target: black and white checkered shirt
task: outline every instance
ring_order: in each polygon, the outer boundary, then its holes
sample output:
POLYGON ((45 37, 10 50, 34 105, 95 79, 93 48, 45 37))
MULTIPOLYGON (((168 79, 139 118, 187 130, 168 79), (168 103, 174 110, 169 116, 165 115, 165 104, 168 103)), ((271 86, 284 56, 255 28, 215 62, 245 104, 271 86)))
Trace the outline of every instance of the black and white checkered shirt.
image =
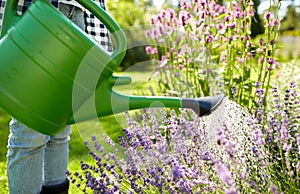
MULTIPOLYGON (((102 47, 108 51, 112 51, 112 44, 110 38, 109 33, 105 26, 100 22, 100 20, 87 10, 85 10, 85 24, 86 28, 85 30, 87 34, 91 35, 91 37, 95 39, 102 47)), ((19 0, 17 10, 20 15, 25 12, 27 8, 32 1, 33 0, 19 0)), ((4 10, 6 0, 0 0, 0 30, 1 28, 2 21, 4 10)), ((104 0, 94 0, 94 2, 100 6, 105 9, 105 4, 104 0)), ((51 4, 57 8, 58 8, 58 1, 60 0, 48 0, 51 4)))

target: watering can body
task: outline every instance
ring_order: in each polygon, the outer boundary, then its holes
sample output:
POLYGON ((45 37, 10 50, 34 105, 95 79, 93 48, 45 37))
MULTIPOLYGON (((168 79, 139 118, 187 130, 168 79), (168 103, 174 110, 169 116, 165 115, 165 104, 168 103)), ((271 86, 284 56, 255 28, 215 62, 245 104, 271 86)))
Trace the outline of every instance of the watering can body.
POLYGON ((6 6, 3 21, 0 44, 0 105, 4 110, 24 124, 33 129, 45 134, 53 135, 59 132, 67 125, 99 117, 134 109, 150 107, 156 101, 162 102, 156 107, 182 107, 193 108, 203 115, 209 112, 220 102, 223 97, 219 95, 216 99, 206 98, 195 101, 191 99, 184 100, 179 98, 126 96, 113 91, 112 86, 116 84, 127 84, 131 80, 127 78, 119 78, 112 75, 115 68, 121 63, 126 51, 126 38, 118 25, 105 11, 90 0, 78 0, 78 2, 93 13, 107 27, 116 43, 113 53, 109 54, 99 47, 96 42, 89 37, 74 24, 45 0, 35 0, 21 17, 17 15, 16 10, 18 0, 8 0, 6 6))
MULTIPOLYGON (((0 41, 0 93, 0 106, 6 111, 14 117, 32 128, 44 133, 56 133, 64 127, 73 113, 72 96, 72 91, 75 84, 85 92, 81 97, 83 101, 91 95, 93 89, 89 88, 88 80, 83 83, 74 83, 74 79, 77 71, 87 53, 92 49, 96 51, 96 56, 89 60, 87 66, 91 69, 90 73, 101 75, 103 80, 110 77, 115 67, 124 56, 126 45, 125 38, 119 40, 118 46, 114 56, 109 55, 98 46, 96 42, 91 39, 74 24, 45 0, 38 0, 33 2, 21 17, 16 14, 17 1, 7 1, 3 22, 2 37, 0 41)), ((107 21, 114 34, 120 33, 118 26, 113 26, 113 21, 107 21)), ((97 14, 104 18, 109 18, 105 12, 99 6, 97 14)), ((95 7, 94 3, 89 5, 95 7)))

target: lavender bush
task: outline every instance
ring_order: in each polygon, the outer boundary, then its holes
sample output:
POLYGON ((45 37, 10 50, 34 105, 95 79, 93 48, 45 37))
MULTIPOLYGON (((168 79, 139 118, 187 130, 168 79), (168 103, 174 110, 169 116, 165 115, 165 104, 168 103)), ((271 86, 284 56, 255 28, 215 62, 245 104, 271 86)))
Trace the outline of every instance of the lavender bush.
POLYGON ((177 12, 170 8, 162 11, 151 19, 151 24, 154 28, 146 32, 147 37, 156 45, 161 48, 161 55, 158 54, 159 49, 154 46, 147 47, 146 51, 152 59, 153 63, 158 67, 154 77, 158 80, 160 92, 170 95, 197 97, 205 95, 209 95, 223 90, 231 99, 236 98, 237 102, 250 109, 257 106, 253 97, 256 94, 252 87, 255 82, 261 82, 262 88, 266 91, 264 99, 267 100, 268 91, 270 87, 270 79, 279 65, 275 58, 275 54, 276 44, 280 22, 278 18, 278 9, 280 6, 280 1, 269 1, 275 9, 272 12, 268 11, 264 14, 265 33, 258 41, 251 38, 251 25, 254 13, 252 0, 242 1, 224 1, 222 6, 215 1, 197 0, 190 1, 180 0, 180 10, 177 12), (233 87, 235 92, 232 92, 233 87))
MULTIPOLYGON (((162 117, 148 110, 143 116, 143 120, 141 124, 128 115, 128 126, 124 131, 124 137, 119 137, 120 144, 124 150, 125 158, 121 160, 117 160, 115 155, 103 152, 101 145, 97 142, 95 137, 92 138, 95 147, 98 152, 96 154, 87 144, 87 147, 95 160, 95 164, 91 165, 82 162, 81 167, 83 171, 83 176, 76 172, 73 176, 79 187, 81 187, 86 192, 88 188, 96 193, 107 193, 119 191, 126 193, 130 191, 136 193, 208 193, 221 191, 230 192, 235 192, 243 186, 244 191, 253 191, 257 190, 251 184, 262 184, 251 179, 249 175, 253 173, 263 178, 259 173, 251 172, 247 169, 246 158, 251 158, 251 148, 254 144, 247 141, 246 136, 247 131, 240 131, 239 137, 227 128, 237 128, 242 126, 250 130, 246 120, 241 120, 238 122, 233 122, 228 119, 231 123, 223 123, 223 119, 217 120, 210 120, 218 117, 207 117, 199 118, 196 114, 191 120, 187 120, 186 111, 177 117, 172 110, 169 116, 163 111, 158 112, 162 117), (244 144, 236 145, 236 141, 243 139, 244 144), (219 131, 216 131, 215 126, 220 126, 219 131), (214 125, 207 125, 213 121, 214 125)), ((234 103, 224 103, 218 111, 214 112, 214 116, 219 116, 225 112, 233 111, 238 111, 238 114, 250 115, 234 103)), ((110 140, 109 142, 113 147, 114 145, 110 140)))
MULTIPOLYGON (((279 193, 283 191, 287 193, 298 193, 300 186, 300 139, 298 125, 298 103, 295 86, 292 82, 282 100, 277 90, 273 87, 274 105, 273 111, 266 114, 258 114, 255 119, 248 111, 232 101, 225 99, 223 103, 212 115, 200 118, 196 115, 192 118, 187 117, 191 114, 187 109, 177 116, 172 110, 169 115, 161 109, 158 114, 153 110, 148 110, 143 116, 142 122, 135 121, 128 113, 128 127, 123 129, 125 135, 119 137, 119 144, 123 147, 124 158, 117 158, 118 149, 111 153, 106 153, 96 137, 92 138, 94 150, 86 143, 87 147, 95 163, 89 164, 82 161, 81 166, 82 172, 69 173, 71 181, 85 192, 102 193, 279 193)), ((106 136, 106 141, 114 148, 114 143, 106 136)), ((257 92, 260 99, 263 95, 258 85, 257 92)))
MULTIPOLYGON (((287 193, 300 193, 300 155, 299 118, 299 102, 297 88, 295 84, 291 82, 283 94, 279 92, 277 88, 273 87, 272 91, 273 109, 270 113, 263 114, 264 109, 260 106, 257 116, 257 121, 259 125, 259 130, 263 137, 261 145, 267 149, 269 164, 268 171, 269 169, 269 175, 274 183, 276 183, 279 189, 287 193)), ((261 93, 261 89, 257 89, 258 93, 261 93)))

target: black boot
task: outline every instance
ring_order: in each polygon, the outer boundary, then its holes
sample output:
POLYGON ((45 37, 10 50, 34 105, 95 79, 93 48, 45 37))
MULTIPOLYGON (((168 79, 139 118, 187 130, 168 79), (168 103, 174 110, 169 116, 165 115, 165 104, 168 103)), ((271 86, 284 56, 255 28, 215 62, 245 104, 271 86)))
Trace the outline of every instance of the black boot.
POLYGON ((62 183, 56 185, 44 186, 42 188, 42 192, 41 190, 40 194, 68 194, 69 184, 69 180, 65 179, 67 180, 62 183))

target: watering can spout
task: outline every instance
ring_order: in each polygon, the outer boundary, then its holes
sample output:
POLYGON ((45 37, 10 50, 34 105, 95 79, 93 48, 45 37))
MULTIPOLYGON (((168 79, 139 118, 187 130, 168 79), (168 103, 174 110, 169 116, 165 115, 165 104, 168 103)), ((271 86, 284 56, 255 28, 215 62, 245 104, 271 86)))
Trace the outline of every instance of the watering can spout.
POLYGON ((213 111, 218 108, 218 107, 221 103, 224 97, 224 94, 220 94, 218 95, 205 97, 193 99, 187 99, 189 98, 182 99, 182 108, 189 108, 193 110, 198 116, 202 116, 210 114, 213 111))
POLYGON ((187 98, 167 97, 160 97, 156 96, 152 97, 138 96, 125 96, 128 98, 129 106, 129 110, 131 110, 143 108, 186 108, 191 109, 199 116, 204 116, 209 114, 217 108, 221 103, 224 97, 223 93, 218 95, 196 98, 195 99, 191 98, 187 98))
MULTIPOLYGON (((115 94, 114 100, 120 101, 119 100, 119 99, 124 98, 123 102, 128 103, 128 110, 131 110, 145 108, 185 108, 192 109, 199 117, 204 116, 209 114, 217 108, 221 103, 225 95, 221 94, 217 95, 198 98, 192 99, 194 98, 186 98, 170 97, 148 96, 128 96, 119 94, 117 95, 115 94)), ((118 105, 119 108, 123 105, 118 105)))
POLYGON ((202 116, 210 114, 213 111, 220 105, 224 97, 223 94, 192 99, 192 98, 167 97, 161 96, 146 96, 124 95, 119 93, 112 90, 110 86, 105 83, 96 89, 95 95, 84 103, 73 115, 69 121, 69 124, 72 124, 96 118, 115 114, 132 110, 147 108, 185 108, 192 109, 198 116, 202 116))

